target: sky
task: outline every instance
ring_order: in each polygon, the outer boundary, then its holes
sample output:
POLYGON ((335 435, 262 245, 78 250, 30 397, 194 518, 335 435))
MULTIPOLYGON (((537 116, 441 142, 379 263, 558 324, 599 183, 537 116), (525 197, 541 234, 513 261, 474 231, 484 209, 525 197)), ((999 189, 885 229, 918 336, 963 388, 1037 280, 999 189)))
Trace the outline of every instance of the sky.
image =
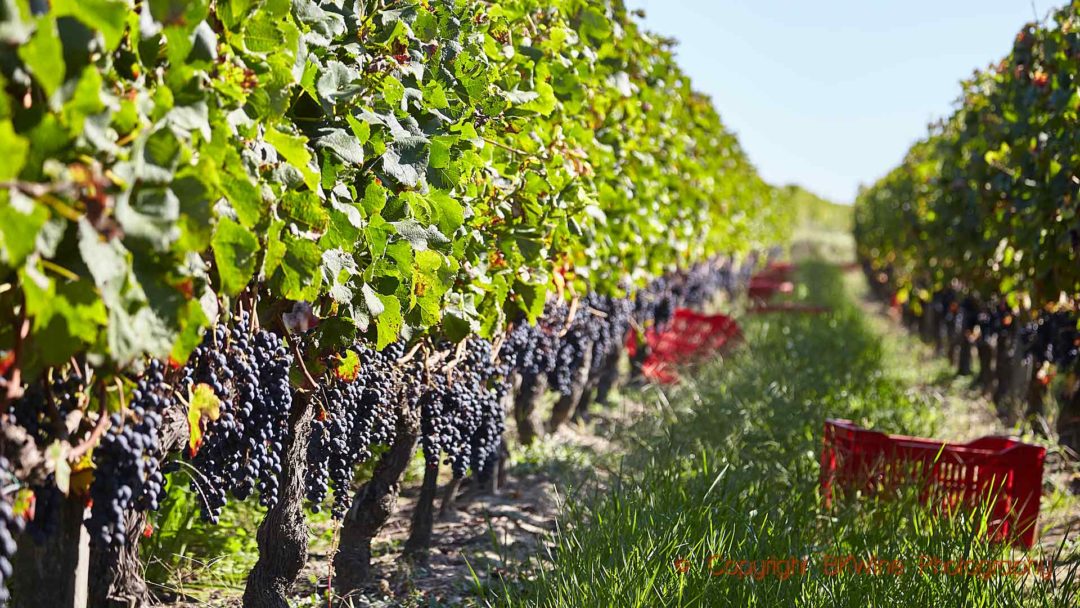
POLYGON ((925 135, 928 123, 951 113, 962 79, 1007 55, 1021 26, 1063 3, 1059 0, 966 0, 627 0, 628 7, 646 10, 645 29, 680 40, 676 51, 679 64, 690 77, 694 88, 711 96, 725 124, 739 135, 740 142, 765 179, 774 184, 796 183, 836 202, 852 203, 860 184, 871 184, 900 162, 911 143, 925 135))

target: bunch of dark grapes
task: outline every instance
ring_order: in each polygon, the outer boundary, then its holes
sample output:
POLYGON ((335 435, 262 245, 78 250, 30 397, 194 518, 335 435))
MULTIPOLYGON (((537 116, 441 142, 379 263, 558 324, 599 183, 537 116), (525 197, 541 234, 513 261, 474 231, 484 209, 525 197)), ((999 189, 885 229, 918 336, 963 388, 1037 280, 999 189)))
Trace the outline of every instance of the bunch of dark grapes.
POLYGON ((204 442, 191 460, 199 475, 193 476, 192 485, 203 500, 203 517, 216 522, 228 494, 243 501, 257 488, 261 504, 270 508, 277 502, 279 478, 292 405, 292 394, 288 373, 294 359, 279 337, 265 329, 252 334, 245 331, 249 320, 246 314, 241 314, 232 330, 220 327, 209 333, 193 354, 185 371, 189 383, 204 383, 212 387, 222 401, 220 417, 206 425, 204 442))
MULTIPOLYGON (((38 447, 43 449, 56 439, 54 430, 59 421, 65 420, 69 414, 79 408, 80 394, 85 390, 83 378, 68 368, 64 371, 53 370, 49 376, 29 385, 23 395, 12 403, 8 411, 10 424, 17 424, 27 431, 38 447), (51 398, 51 406, 46 402, 51 398)), ((55 485, 55 478, 50 474, 42 484, 30 486, 35 498, 34 516, 26 525, 26 531, 35 542, 42 543, 58 529, 63 494, 55 485)))
POLYGON ((989 335, 999 335, 1008 332, 1014 326, 1015 318, 1015 312, 1002 302, 999 302, 988 311, 988 319, 985 323, 984 331, 989 335))
POLYGON ((961 332, 965 334, 972 332, 979 323, 979 318, 980 312, 978 304, 975 298, 969 295, 961 301, 958 313, 957 329, 961 332))
POLYGON ((43 485, 31 487, 34 497, 33 516, 26 522, 25 531, 36 544, 42 544, 59 529, 60 521, 60 509, 64 500, 64 495, 56 485, 54 475, 49 473, 43 485))
POLYGON ((634 318, 643 326, 651 324, 659 328, 666 326, 674 317, 675 310, 678 306, 677 290, 668 277, 657 277, 644 288, 639 290, 636 295, 634 305, 634 318))
POLYGON ((58 438, 54 436, 55 421, 46 401, 51 398, 57 416, 62 420, 79 407, 79 395, 84 389, 82 378, 71 371, 63 372, 54 369, 50 377, 30 384, 21 397, 13 402, 9 411, 9 421, 24 428, 40 447, 45 447, 58 438))
MULTIPOLYGON (((23 528, 23 519, 14 513, 12 504, 4 497, 0 495, 0 606, 5 606, 10 599, 7 584, 13 573, 12 560, 17 548, 15 537, 23 528)), ((10 463, 4 458, 0 456, 0 485, 7 487, 15 478, 11 471, 10 463)))
POLYGON ((354 346, 353 350, 359 357, 360 365, 355 379, 335 378, 324 392, 325 404, 313 424, 308 447, 308 467, 306 479, 307 497, 316 512, 325 498, 328 488, 333 487, 334 501, 331 511, 333 517, 340 519, 349 508, 352 496, 351 488, 355 467, 371 458, 373 446, 391 444, 397 420, 395 364, 403 349, 395 344, 380 352, 361 345, 354 346))
POLYGON ((1028 345, 1027 353, 1033 357, 1038 362, 1051 362, 1060 369, 1066 369, 1076 360, 1080 339, 1080 335, 1077 331, 1075 318, 1069 312, 1059 311, 1042 316, 1031 323, 1022 331, 1028 345))
POLYGON ((521 320, 508 332, 500 348, 499 359, 524 378, 533 379, 540 376, 545 376, 553 371, 556 365, 559 340, 555 331, 543 321, 533 325, 521 320))
POLYGON ((632 309, 632 302, 626 298, 600 297, 593 297, 589 303, 590 307, 601 313, 594 321, 596 328, 593 337, 593 352, 591 362, 590 376, 596 374, 604 365, 608 358, 619 352, 624 342, 630 326, 630 316, 632 309))
POLYGON ((90 517, 84 522, 93 540, 104 545, 121 546, 126 542, 125 516, 130 511, 156 510, 166 483, 160 465, 165 455, 160 440, 162 413, 173 401, 169 387, 165 382, 163 365, 155 359, 149 365, 133 393, 129 411, 112 414, 110 427, 94 450, 95 475, 90 488, 92 503, 90 517))
POLYGON ((563 395, 571 395, 574 376, 584 366, 586 350, 591 348, 596 331, 594 323, 596 317, 589 312, 587 306, 580 304, 572 318, 569 315, 569 309, 565 303, 560 302, 549 312, 548 319, 552 326, 562 328, 558 340, 554 368, 548 373, 548 384, 551 389, 563 395))
POLYGON ((505 412, 502 401, 508 390, 505 367, 496 365, 491 343, 480 338, 469 338, 461 357, 443 373, 433 375, 429 386, 420 398, 422 435, 421 440, 427 462, 434 465, 445 455, 446 462, 450 464, 455 477, 463 477, 469 469, 478 472, 488 467, 493 459, 498 457, 498 451, 505 425, 505 412))
POLYGON ((684 273, 682 279, 684 285, 680 304, 687 307, 700 309, 712 301, 716 294, 725 289, 730 293, 736 288, 730 261, 726 260, 722 262, 713 259, 704 261, 694 265, 684 273))

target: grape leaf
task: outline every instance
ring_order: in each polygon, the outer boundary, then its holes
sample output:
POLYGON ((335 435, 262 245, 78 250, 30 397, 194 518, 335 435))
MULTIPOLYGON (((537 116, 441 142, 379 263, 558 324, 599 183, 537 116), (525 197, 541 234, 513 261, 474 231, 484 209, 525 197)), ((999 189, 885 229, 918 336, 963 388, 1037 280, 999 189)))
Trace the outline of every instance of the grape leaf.
POLYGON ((188 436, 189 457, 193 457, 198 451, 202 444, 203 438, 203 424, 204 420, 216 421, 220 416, 220 400, 211 387, 204 383, 197 383, 189 390, 188 405, 189 438, 188 436))
POLYGON ((387 149, 383 157, 383 170, 401 184, 411 188, 418 186, 427 169, 429 156, 429 147, 427 138, 416 136, 407 136, 393 141, 387 145, 387 149))
POLYGON ((259 243, 254 234, 236 222, 228 218, 221 218, 215 232, 212 243, 216 265, 223 293, 232 296, 238 293, 248 284, 254 273, 259 243))
POLYGON ((306 185, 313 191, 318 191, 320 179, 319 174, 313 171, 310 166, 312 158, 306 145, 307 137, 286 134, 277 130, 272 127, 268 127, 265 136, 267 143, 271 144, 288 162, 300 171, 306 185))
POLYGON ((36 30, 28 43, 18 46, 18 54, 45 91, 46 95, 50 97, 54 94, 63 82, 65 69, 63 50, 56 28, 55 17, 47 16, 39 19, 36 30))

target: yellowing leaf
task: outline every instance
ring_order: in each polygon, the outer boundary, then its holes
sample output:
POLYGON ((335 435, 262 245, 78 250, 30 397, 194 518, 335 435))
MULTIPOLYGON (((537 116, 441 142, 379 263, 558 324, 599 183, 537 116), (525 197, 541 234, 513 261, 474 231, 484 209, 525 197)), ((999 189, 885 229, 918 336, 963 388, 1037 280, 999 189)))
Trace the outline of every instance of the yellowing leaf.
POLYGON ((195 455, 201 445, 203 436, 202 425, 203 420, 216 421, 220 416, 220 400, 209 385, 201 383, 194 386, 190 392, 188 406, 189 436, 189 455, 195 455))

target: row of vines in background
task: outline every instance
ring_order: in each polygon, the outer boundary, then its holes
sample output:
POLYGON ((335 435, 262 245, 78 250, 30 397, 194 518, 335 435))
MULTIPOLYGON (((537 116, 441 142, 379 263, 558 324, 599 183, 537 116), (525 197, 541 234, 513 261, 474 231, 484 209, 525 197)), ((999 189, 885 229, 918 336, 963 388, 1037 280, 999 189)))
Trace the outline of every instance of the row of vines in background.
POLYGON ((1026 416, 1038 432, 1045 432, 1046 402, 1055 376, 1061 377, 1056 428, 1061 442, 1080 452, 1080 384, 1076 369, 1079 342, 1077 306, 1080 302, 1080 120, 1080 2, 1072 1, 1042 23, 1027 24, 1017 35, 1010 55, 966 81, 955 113, 931 127, 929 135, 912 147, 901 165, 859 195, 855 213, 855 235, 859 255, 882 295, 896 296, 911 324, 918 324, 925 336, 953 354, 961 373, 974 373, 973 350, 979 357, 978 385, 993 393, 1005 417, 1026 416))
POLYGON ((492 488, 497 484, 509 401, 525 441, 540 433, 531 405, 547 386, 561 394, 552 428, 610 389, 627 329, 664 321, 678 304, 701 304, 719 287, 734 289, 738 279, 729 257, 783 239, 790 219, 783 196, 761 180, 707 99, 694 92, 674 62, 668 41, 640 31, 620 0, 399 1, 395 0, 5 0, 0 5, 0 446, 4 494, 0 507, 0 594, 11 584, 16 605, 69 606, 80 594, 81 536, 90 533, 90 605, 139 604, 147 600, 136 546, 172 472, 182 468, 208 522, 231 500, 257 499, 268 510, 258 533, 260 557, 247 581, 246 606, 282 606, 307 554, 305 502, 343 519, 335 583, 342 594, 355 592, 368 572, 371 539, 392 511, 402 471, 419 444, 429 462, 407 552, 421 556, 430 542, 432 499, 441 462, 450 463, 455 483, 470 472, 492 488), (378 454, 370 481, 351 488, 355 468, 378 454))

